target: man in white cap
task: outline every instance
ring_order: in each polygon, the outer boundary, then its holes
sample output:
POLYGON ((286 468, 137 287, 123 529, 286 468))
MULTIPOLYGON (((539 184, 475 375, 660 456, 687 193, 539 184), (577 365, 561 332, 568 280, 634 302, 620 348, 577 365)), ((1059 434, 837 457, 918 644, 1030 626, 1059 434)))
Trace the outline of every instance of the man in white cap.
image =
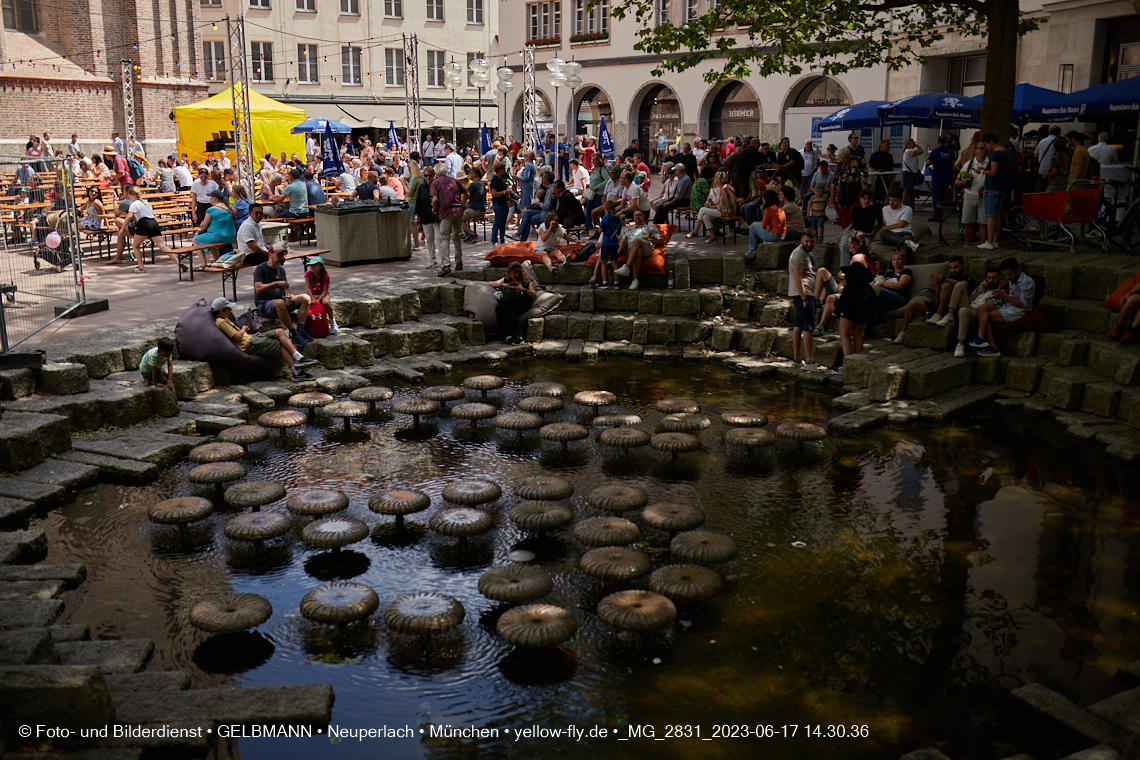
POLYGON ((249 327, 238 328, 232 318, 232 310, 237 304, 222 296, 218 296, 212 303, 211 307, 217 327, 241 350, 248 354, 273 358, 279 355, 291 371, 291 379, 311 379, 312 375, 302 368, 318 363, 314 360, 306 358, 296 349, 285 329, 276 327, 272 336, 264 334, 249 335, 249 327))
POLYGON ((456 151, 453 143, 447 143, 444 148, 444 163, 447 169, 448 175, 454 179, 458 179, 462 170, 463 162, 462 158, 456 151))

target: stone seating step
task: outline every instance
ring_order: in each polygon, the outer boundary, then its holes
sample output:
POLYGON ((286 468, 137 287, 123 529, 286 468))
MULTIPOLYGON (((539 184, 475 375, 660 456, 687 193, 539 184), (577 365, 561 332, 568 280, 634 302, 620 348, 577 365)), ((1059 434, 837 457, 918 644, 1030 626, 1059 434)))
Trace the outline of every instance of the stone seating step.
POLYGON ((1043 721, 1068 745, 1106 744, 1122 748, 1128 737, 1120 728, 1104 718, 1078 706, 1062 695, 1040 684, 1034 683, 1013 690, 1010 697, 1030 714, 1043 721))
POLYGON ((79 451, 70 451, 60 455, 60 459, 78 462, 98 467, 100 479, 107 482, 130 484, 143 484, 151 482, 157 477, 160 470, 159 466, 153 463, 115 456, 79 451))
POLYGON ((23 402, 17 401, 5 405, 7 409, 0 419, 0 461, 5 462, 5 470, 18 471, 33 467, 52 455, 64 452, 71 448, 71 424, 67 416, 50 413, 18 413, 16 407, 23 402))
POLYGON ((5 497, 0 497, 0 527, 10 527, 23 524, 36 514, 37 508, 35 503, 27 500, 5 497))
POLYGON ((165 433, 133 431, 129 433, 108 433, 73 441, 73 448, 79 452, 160 464, 165 464, 179 459, 202 441, 196 437, 165 433))
POLYGON ((56 580, 15 580, 13 581, 0 581, 0 601, 22 599, 54 599, 61 595, 65 589, 62 581, 56 580))
POLYGON ((23 581, 57 580, 63 582, 66 588, 71 589, 78 587, 86 578, 87 572, 85 567, 80 564, 41 564, 39 565, 0 565, 0 582, 23 581))
POLYGON ((0 632, 0 667, 9 666, 44 664, 60 664, 60 659, 48 628, 32 628, 0 632))
POLYGON ((154 642, 148 639, 63 642, 56 644, 56 649, 63 663, 67 665, 96 665, 105 674, 124 674, 141 672, 146 666, 154 652, 154 642))
POLYGON ((1127 732, 1132 734, 1140 732, 1140 686, 1117 694, 1104 700, 1095 703, 1088 708, 1089 712, 1110 722, 1127 732))
MULTIPOLYGON (((17 530, 13 531, 0 532, 0 565, 17 564, 26 564, 34 561, 45 552, 47 547, 46 534, 41 530, 17 530)), ((15 478, 0 479, 0 486, 6 481, 16 481, 15 478)))
POLYGON ((15 600, 0 602, 0 631, 51 626, 63 611, 63 602, 56 599, 51 600, 15 600))

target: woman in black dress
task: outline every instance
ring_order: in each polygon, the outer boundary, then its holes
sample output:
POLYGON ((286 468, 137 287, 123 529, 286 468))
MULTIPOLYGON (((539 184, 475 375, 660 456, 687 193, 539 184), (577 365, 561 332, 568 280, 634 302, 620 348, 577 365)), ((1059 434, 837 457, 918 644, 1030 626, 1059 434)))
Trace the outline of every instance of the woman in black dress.
POLYGON ((496 315, 500 331, 505 334, 505 342, 511 345, 522 343, 521 332, 522 328, 519 323, 519 317, 532 307, 536 294, 535 282, 529 278, 526 272, 518 262, 513 262, 508 267, 505 277, 490 283, 494 287, 499 289, 496 315))
POLYGON ((871 285, 874 276, 864 236, 862 232, 853 232, 849 239, 852 254, 850 264, 841 268, 845 281, 845 286, 836 304, 835 314, 840 317, 839 329, 844 357, 863 350, 863 334, 866 326, 881 324, 886 318, 876 292, 871 285), (857 245, 851 245, 851 241, 857 241, 857 245))

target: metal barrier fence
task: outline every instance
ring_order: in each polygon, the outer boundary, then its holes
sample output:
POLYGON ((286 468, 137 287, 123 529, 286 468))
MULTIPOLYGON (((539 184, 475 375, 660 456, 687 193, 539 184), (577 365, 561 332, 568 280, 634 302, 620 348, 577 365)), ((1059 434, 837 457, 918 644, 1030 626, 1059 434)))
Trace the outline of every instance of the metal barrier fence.
POLYGON ((85 301, 74 185, 70 158, 18 158, 0 157, 0 308, 0 354, 5 354, 85 301))

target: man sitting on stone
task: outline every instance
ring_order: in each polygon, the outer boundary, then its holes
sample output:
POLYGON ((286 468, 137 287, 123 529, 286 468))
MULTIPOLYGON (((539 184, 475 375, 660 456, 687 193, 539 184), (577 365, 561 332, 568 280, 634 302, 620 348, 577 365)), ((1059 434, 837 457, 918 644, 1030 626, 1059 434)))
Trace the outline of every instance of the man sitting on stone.
POLYGON ((292 295, 283 264, 281 252, 272 248, 267 250, 268 260, 255 268, 254 277, 255 303, 258 315, 263 319, 277 319, 289 334, 294 343, 303 346, 312 340, 302 326, 307 320, 311 299, 307 294, 292 295), (294 327, 293 313, 297 314, 296 327, 294 327))
POLYGON ((963 295, 974 290, 976 283, 965 271, 963 257, 955 255, 949 259, 947 276, 933 273, 928 276, 934 283, 934 295, 936 300, 932 302, 922 299, 913 299, 908 302, 901 331, 897 334, 894 343, 904 343, 906 329, 915 318, 921 315, 928 315, 928 322, 933 325, 947 326, 953 323, 955 310, 949 308, 952 296, 957 286, 961 285, 963 295), (941 315, 943 311, 947 312, 937 320, 933 317, 941 315))
POLYGON ((222 296, 213 301, 211 307, 217 326, 239 349, 248 354, 273 358, 279 355, 291 371, 291 379, 311 379, 312 375, 302 368, 316 364, 315 360, 305 358, 294 346, 284 328, 276 328, 272 336, 264 334, 249 335, 249 327, 238 328, 232 318, 232 309, 236 304, 222 296))
POLYGON ((1022 271, 1016 258, 1009 257, 1000 264, 1002 275, 1006 278, 1008 291, 1000 288, 993 291, 995 300, 981 305, 978 310, 978 337, 968 345, 978 350, 978 357, 1000 357, 1000 352, 997 348, 992 327, 993 322, 1012 323, 1026 316, 1033 307, 1035 295, 1035 282, 1030 276, 1022 271))
POLYGON ((972 320, 976 319, 980 308, 987 302, 999 307, 1003 303, 993 293, 999 289, 1000 271, 996 266, 987 269, 985 278, 981 284, 967 293, 966 282, 960 282, 954 287, 949 306, 951 319, 956 314, 959 320, 958 341, 954 351, 954 356, 962 359, 965 355, 965 343, 972 320))

